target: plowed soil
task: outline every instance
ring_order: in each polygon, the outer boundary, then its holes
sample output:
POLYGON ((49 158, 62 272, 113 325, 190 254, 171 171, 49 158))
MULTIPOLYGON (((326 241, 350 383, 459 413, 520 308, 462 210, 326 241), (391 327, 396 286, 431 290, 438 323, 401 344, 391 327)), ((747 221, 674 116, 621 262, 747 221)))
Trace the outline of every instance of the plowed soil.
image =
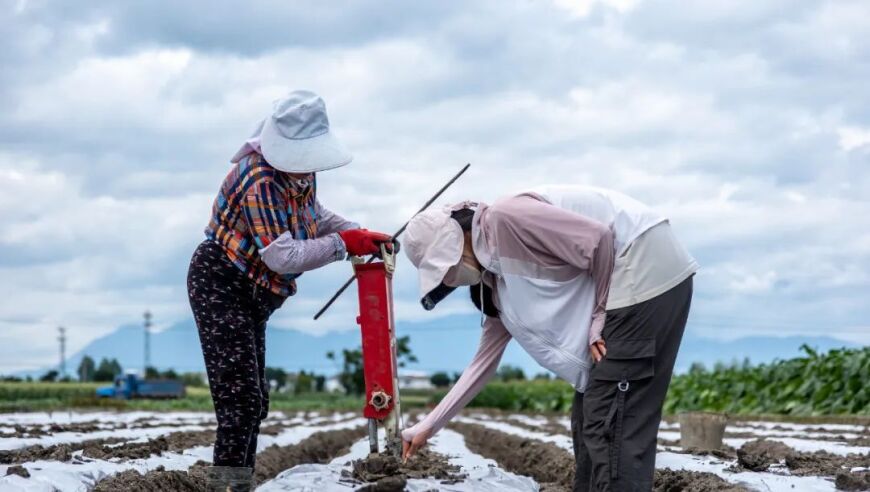
POLYGON ((368 484, 360 490, 384 492, 404 490, 407 480, 418 478, 434 478, 440 480, 444 484, 450 484, 460 482, 467 477, 459 472, 459 467, 449 464, 446 456, 424 449, 419 452, 405 463, 392 455, 371 454, 366 459, 357 460, 352 463, 352 471, 345 476, 349 482, 368 484))
POLYGON ((162 492, 166 491, 185 492, 200 492, 206 490, 205 471, 208 464, 200 461, 187 471, 166 471, 162 466, 143 475, 134 470, 128 470, 98 482, 92 492, 116 492, 120 491, 133 492, 162 492))
MULTIPOLYGON (((478 425, 453 423, 451 427, 463 434, 468 448, 472 451, 497 462, 502 468, 515 473, 532 477, 540 484, 543 492, 563 492, 571 491, 573 486, 575 463, 573 456, 554 444, 531 440, 489 429, 478 425)), ((714 474, 676 470, 656 470, 654 490, 658 492, 704 492, 709 491, 732 492, 746 492, 745 488, 731 484, 714 474)))
POLYGON ((353 443, 366 435, 364 427, 357 428, 318 432, 295 445, 285 446, 271 446, 258 454, 254 476, 255 482, 259 483, 273 478, 281 472, 299 464, 310 463, 327 463, 337 456, 345 454, 353 443))
POLYGON ((123 460, 147 458, 152 455, 160 455, 165 452, 178 452, 195 447, 210 445, 214 442, 215 432, 211 430, 205 431, 190 431, 173 433, 155 438, 146 442, 128 443, 117 446, 108 446, 104 444, 88 443, 83 447, 83 456, 96 459, 105 459, 118 458, 123 460))
MULTIPOLYGON (((281 447, 273 445, 257 455, 257 461, 254 476, 255 485, 274 477, 279 473, 296 465, 306 463, 325 463, 348 451, 351 444, 365 435, 365 428, 361 428, 318 432, 297 444, 281 447)), ((205 469, 209 463, 199 462, 186 471, 169 471, 159 468, 143 475, 135 471, 129 470, 99 482, 93 492, 125 491, 138 492, 179 491, 183 492, 205 490, 205 469)))

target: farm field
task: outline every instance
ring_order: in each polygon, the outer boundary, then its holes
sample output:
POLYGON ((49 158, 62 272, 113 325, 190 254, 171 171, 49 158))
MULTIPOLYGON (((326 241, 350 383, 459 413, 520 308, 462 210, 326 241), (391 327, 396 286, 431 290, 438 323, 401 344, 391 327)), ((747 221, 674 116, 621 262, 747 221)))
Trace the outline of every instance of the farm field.
MULTIPOLYGON (((568 417, 560 414, 547 415, 476 409, 470 409, 430 441, 428 450, 406 464, 361 462, 369 449, 359 412, 273 412, 262 427, 255 475, 260 491, 303 490, 344 491, 361 489, 380 479, 377 490, 528 491, 568 491, 573 480, 573 461, 568 417)), ((0 491, 98 490, 201 490, 204 470, 211 458, 214 417, 207 412, 34 412, 3 414, 0 420, 0 491)), ((865 423, 797 423, 739 420, 730 422, 725 434, 725 449, 709 454, 679 447, 679 424, 669 421, 663 422, 659 433, 656 490, 737 490, 804 491, 867 490, 870 486, 870 430, 865 423)), ((415 421, 422 413, 405 414, 408 421, 415 421)))

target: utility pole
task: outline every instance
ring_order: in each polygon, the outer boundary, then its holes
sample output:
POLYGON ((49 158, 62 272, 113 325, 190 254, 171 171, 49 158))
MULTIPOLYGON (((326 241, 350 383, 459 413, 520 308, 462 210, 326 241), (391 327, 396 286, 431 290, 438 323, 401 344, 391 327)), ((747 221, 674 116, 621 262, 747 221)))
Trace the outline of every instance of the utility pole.
POLYGON ((66 329, 62 326, 58 328, 59 335, 58 340, 60 344, 60 363, 59 370, 61 379, 65 377, 66 375, 65 347, 66 343, 66 329))
POLYGON ((150 329, 152 325, 152 314, 147 309, 144 314, 144 367, 142 377, 144 378, 146 375, 148 367, 150 367, 150 329))

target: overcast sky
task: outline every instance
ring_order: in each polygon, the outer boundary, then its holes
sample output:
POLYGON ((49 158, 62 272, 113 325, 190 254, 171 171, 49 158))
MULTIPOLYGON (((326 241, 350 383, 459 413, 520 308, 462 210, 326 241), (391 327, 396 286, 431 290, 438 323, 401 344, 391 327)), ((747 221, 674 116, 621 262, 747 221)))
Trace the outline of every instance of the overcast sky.
MULTIPOLYGON (((335 132, 356 155, 352 165, 319 175, 319 194, 325 206, 372 229, 393 231, 466 161, 473 167, 444 198, 489 200, 532 185, 557 182, 592 184, 621 190, 663 211, 700 265, 690 329, 715 339, 757 335, 826 335, 863 344, 870 342, 870 1, 568 0, 453 2, 354 1, 164 2, 56 2, 3 0, 0 4, 0 267, 0 372, 48 365, 57 359, 56 326, 68 327, 71 352, 122 324, 140 323, 143 310, 151 309, 159 328, 190 317, 185 285, 187 264, 207 222, 212 202, 233 154, 278 97, 293 89, 308 88, 324 96, 335 132)), ((347 264, 336 264, 300 278, 300 293, 274 317, 273 327, 318 331, 354 329, 355 296, 347 295, 319 322, 309 318, 351 271, 347 264)), ((399 321, 421 319, 414 269, 403 259, 396 276, 399 321)), ((467 300, 456 298, 428 317, 470 310, 467 300)))

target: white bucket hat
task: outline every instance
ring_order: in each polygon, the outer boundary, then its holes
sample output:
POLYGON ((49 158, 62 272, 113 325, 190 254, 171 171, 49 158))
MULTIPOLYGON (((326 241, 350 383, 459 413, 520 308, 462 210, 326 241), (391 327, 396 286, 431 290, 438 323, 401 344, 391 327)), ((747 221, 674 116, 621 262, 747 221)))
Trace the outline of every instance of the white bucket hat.
POLYGON ((463 254, 464 234, 458 222, 450 217, 453 211, 476 206, 474 202, 463 202, 453 205, 448 205, 440 209, 432 209, 420 213, 411 219, 404 234, 403 249, 411 262, 418 270, 420 294, 424 307, 429 310, 455 288, 450 287, 445 289, 442 283, 447 271, 459 263, 463 254), (435 289, 440 287, 445 291, 430 305, 425 300, 435 289))
POLYGON ((246 147, 258 139, 259 149, 267 162, 276 169, 286 172, 299 173, 318 172, 343 166, 351 162, 354 157, 338 141, 331 131, 324 101, 314 92, 303 90, 297 90, 274 103, 272 114, 264 120, 239 152, 244 152, 246 147))

